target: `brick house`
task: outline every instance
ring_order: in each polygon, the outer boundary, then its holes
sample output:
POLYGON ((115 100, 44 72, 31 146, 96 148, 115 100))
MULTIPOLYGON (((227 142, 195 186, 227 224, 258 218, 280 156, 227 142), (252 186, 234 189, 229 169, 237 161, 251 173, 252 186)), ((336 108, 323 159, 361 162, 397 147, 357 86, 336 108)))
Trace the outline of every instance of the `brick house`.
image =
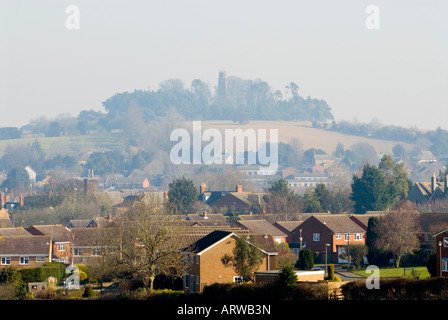
POLYGON ((354 244, 360 244, 365 245, 365 241, 366 231, 346 215, 340 214, 335 214, 333 215, 314 215, 305 220, 302 224, 293 231, 295 234, 299 234, 299 228, 302 230, 303 246, 309 249, 313 252, 318 252, 325 255, 326 247, 329 261, 340 263, 348 262, 338 256, 345 251, 347 245, 354 244))
POLYGON ((297 242, 295 238, 296 238, 295 234, 293 234, 293 232, 297 227, 301 225, 302 221, 277 221, 273 223, 274 226, 283 232, 287 235, 286 240, 287 243, 290 244, 297 242))
POLYGON ((201 184, 199 191, 199 195, 198 199, 203 202, 216 209, 217 210, 227 208, 234 210, 240 214, 243 213, 249 213, 255 210, 258 210, 265 213, 267 204, 264 198, 270 195, 270 193, 244 192, 242 185, 236 185, 235 191, 207 191, 205 184, 201 184))
POLYGON ((0 236, 0 270, 2 270, 6 267, 22 268, 29 267, 39 267, 43 265, 43 263, 52 261, 52 242, 50 236, 42 235, 39 236, 29 235, 23 236, 0 236))
POLYGON ((94 228, 77 228, 72 230, 73 236, 72 250, 73 252, 73 260, 74 264, 82 264, 87 265, 92 262, 92 260, 98 257, 101 253, 101 248, 103 247, 102 240, 102 229, 94 228))
POLYGON ((239 220, 232 224, 232 226, 248 230, 252 233, 256 235, 268 235, 272 236, 275 242, 279 243, 286 242, 287 234, 269 222, 265 220, 239 220))
POLYGON ((51 236, 52 242, 52 261, 58 262, 62 262, 69 265, 72 261, 72 251, 71 244, 73 241, 73 235, 69 229, 59 224, 54 225, 34 225, 26 229, 29 232, 33 235, 44 235, 51 236))
POLYGON ((433 235, 435 239, 436 245, 436 254, 437 276, 448 276, 448 229, 439 232, 433 235))
MULTIPOLYGON (((189 274, 184 275, 184 279, 183 288, 192 292, 202 292, 204 286, 210 285, 214 283, 224 283, 235 282, 239 280, 238 276, 235 272, 232 267, 225 267, 220 259, 225 255, 232 255, 236 240, 239 236, 232 232, 222 231, 214 231, 203 237, 191 245, 193 254, 186 255, 185 262, 190 263, 189 274)), ((272 238, 264 237, 261 240, 257 239, 263 249, 260 249, 263 255, 263 261, 258 270, 261 271, 276 270, 276 260, 277 252, 274 252, 272 238), (271 248, 267 247, 270 242, 271 248)))

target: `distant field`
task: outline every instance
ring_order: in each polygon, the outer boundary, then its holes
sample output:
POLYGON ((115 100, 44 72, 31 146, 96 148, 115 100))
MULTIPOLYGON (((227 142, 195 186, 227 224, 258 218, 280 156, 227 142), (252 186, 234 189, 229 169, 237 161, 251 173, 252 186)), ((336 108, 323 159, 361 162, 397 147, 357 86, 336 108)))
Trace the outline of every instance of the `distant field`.
MULTIPOLYGON (((348 135, 321 129, 314 128, 293 122, 281 121, 251 121, 247 124, 241 125, 228 121, 217 121, 202 121, 202 131, 208 128, 213 128, 221 130, 224 139, 224 129, 235 129, 239 128, 243 130, 250 128, 257 130, 260 129, 267 129, 267 137, 269 140, 269 129, 278 129, 279 138, 280 142, 289 143, 292 138, 296 138, 301 141, 304 150, 311 148, 322 149, 328 154, 332 154, 339 142, 342 142, 346 149, 358 142, 364 142, 373 146, 377 153, 391 154, 393 145, 400 143, 406 147, 411 149, 412 145, 396 141, 373 139, 365 137, 348 135)), ((0 140, 0 156, 8 144, 13 145, 25 145, 33 143, 35 140, 39 141, 44 152, 51 154, 67 154, 80 152, 110 149, 116 150, 119 146, 120 138, 120 134, 115 133, 111 134, 103 133, 96 135, 87 135, 68 137, 55 137, 33 138, 6 140, 0 140)), ((183 124, 185 128, 190 128, 192 124, 192 120, 183 124)))
POLYGON ((68 137, 52 137, 30 138, 4 140, 0 140, 0 154, 3 154, 4 149, 9 145, 15 146, 16 145, 26 145, 31 144, 35 141, 39 142, 44 152, 50 154, 67 154, 83 152, 87 150, 93 151, 94 150, 116 149, 119 147, 120 135, 118 134, 100 134, 96 135, 87 135, 68 137))
POLYGON ((335 149, 338 142, 342 142, 345 148, 349 148, 354 144, 358 142, 364 142, 373 146, 377 153, 392 154, 392 147, 399 143, 409 149, 413 146, 406 143, 395 141, 376 139, 358 136, 353 136, 326 130, 313 128, 309 126, 300 125, 294 122, 278 121, 251 121, 247 124, 241 125, 236 124, 231 121, 202 121, 202 129, 206 128, 227 129, 233 129, 240 128, 245 131, 247 128, 260 129, 278 129, 279 138, 280 142, 288 143, 293 138, 299 139, 303 145, 304 150, 311 148, 322 149, 328 154, 332 154, 335 149))

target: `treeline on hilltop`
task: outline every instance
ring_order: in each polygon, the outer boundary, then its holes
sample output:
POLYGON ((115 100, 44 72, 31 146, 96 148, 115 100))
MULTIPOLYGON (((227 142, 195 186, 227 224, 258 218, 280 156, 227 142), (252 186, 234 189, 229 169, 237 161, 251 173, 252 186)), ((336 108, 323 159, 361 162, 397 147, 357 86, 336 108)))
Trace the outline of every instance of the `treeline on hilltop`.
POLYGON ((252 80, 244 80, 237 77, 229 77, 227 81, 227 89, 225 95, 215 94, 208 84, 199 79, 193 80, 189 88, 179 79, 170 79, 160 83, 159 90, 136 90, 132 92, 117 93, 102 103, 111 118, 118 117, 128 112, 129 108, 136 105, 140 108, 145 121, 151 121, 158 117, 163 117, 174 111, 180 114, 187 120, 232 120, 238 122, 243 122, 251 120, 326 121, 333 119, 331 109, 325 101, 308 97, 304 98, 299 95, 299 86, 291 82, 285 88, 284 94, 279 90, 273 90, 268 83, 260 79, 252 80))
POLYGON ((241 123, 252 120, 275 120, 324 122, 334 120, 331 110, 326 101, 309 97, 305 98, 299 95, 299 86, 292 82, 285 86, 285 91, 273 90, 268 83, 260 79, 252 80, 246 80, 235 77, 228 77, 226 94, 222 96, 215 94, 215 90, 210 85, 199 79, 194 79, 188 87, 180 79, 171 79, 161 82, 157 90, 135 90, 131 92, 120 92, 107 99, 102 103, 106 113, 89 110, 84 110, 76 117, 61 115, 54 119, 49 120, 44 117, 34 119, 27 125, 21 128, 9 127, 0 128, 0 140, 20 138, 23 133, 39 134, 51 137, 85 134, 90 131, 124 129, 126 121, 122 119, 136 113, 146 123, 176 114, 185 120, 230 120, 241 123))
POLYGON ((226 95, 218 95, 213 87, 199 79, 194 79, 188 87, 180 79, 169 79, 161 82, 157 90, 135 90, 131 92, 120 92, 108 98, 102 103, 106 112, 87 110, 81 111, 78 116, 60 115, 53 119, 42 117, 34 119, 27 125, 21 128, 11 127, 0 127, 0 140, 17 139, 27 134, 51 137, 84 135, 101 131, 128 130, 131 122, 132 126, 157 122, 174 116, 179 120, 229 120, 241 123, 254 120, 310 121, 316 127, 351 135, 413 143, 425 144, 437 158, 448 156, 448 131, 441 129, 426 131, 392 125, 384 125, 375 119, 368 123, 342 120, 338 122, 334 121, 331 109, 326 101, 309 97, 305 98, 299 94, 300 88, 293 81, 286 85, 284 91, 272 89, 268 83, 260 79, 247 80, 232 76, 227 79, 226 95))

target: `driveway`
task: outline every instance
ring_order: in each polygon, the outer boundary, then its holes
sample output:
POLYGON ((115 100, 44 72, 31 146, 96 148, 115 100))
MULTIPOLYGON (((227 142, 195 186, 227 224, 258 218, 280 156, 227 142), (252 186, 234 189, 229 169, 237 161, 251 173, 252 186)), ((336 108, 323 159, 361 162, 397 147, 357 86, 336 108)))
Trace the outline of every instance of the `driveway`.
POLYGON ((340 266, 339 265, 335 265, 334 272, 336 274, 341 278, 341 281, 349 281, 366 279, 365 277, 361 276, 346 270, 347 269, 344 269, 340 266))

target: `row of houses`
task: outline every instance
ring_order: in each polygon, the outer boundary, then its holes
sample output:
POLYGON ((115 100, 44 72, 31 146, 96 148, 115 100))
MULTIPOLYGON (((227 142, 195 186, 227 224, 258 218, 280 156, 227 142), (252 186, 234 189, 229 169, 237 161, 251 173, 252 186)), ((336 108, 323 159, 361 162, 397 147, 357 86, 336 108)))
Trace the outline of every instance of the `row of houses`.
MULTIPOLYGON (((236 241, 240 237, 246 238, 250 235, 255 235, 258 249, 262 252, 263 262, 258 272, 276 272, 279 250, 277 244, 288 243, 291 252, 298 254, 300 249, 307 248, 314 252, 328 254, 328 261, 335 263, 347 263, 340 255, 349 244, 365 244, 368 221, 370 217, 381 217, 388 212, 377 212, 360 215, 330 214, 311 214, 290 220, 279 220, 280 216, 270 215, 241 215, 240 220, 230 223, 223 214, 204 214, 187 214, 178 218, 178 226, 183 226, 178 236, 182 236, 182 243, 194 250, 194 254, 189 257, 192 267, 190 273, 184 276, 184 286, 186 290, 199 291, 205 286, 217 282, 227 282, 238 281, 238 275, 230 268, 223 266, 221 259, 225 254, 231 254, 236 241)), ((113 217, 98 217, 87 220, 72 220, 65 225, 34 225, 28 228, 0 228, 0 270, 9 266, 19 268, 42 266, 42 263, 55 261, 67 264, 82 264, 89 265, 100 253, 98 234, 113 221, 113 217)), ((439 260, 438 275, 448 276, 448 229, 440 229, 443 225, 448 226, 448 214, 421 214, 419 238, 427 254, 436 251, 439 260)), ((307 281, 306 274, 301 280, 307 281)))

